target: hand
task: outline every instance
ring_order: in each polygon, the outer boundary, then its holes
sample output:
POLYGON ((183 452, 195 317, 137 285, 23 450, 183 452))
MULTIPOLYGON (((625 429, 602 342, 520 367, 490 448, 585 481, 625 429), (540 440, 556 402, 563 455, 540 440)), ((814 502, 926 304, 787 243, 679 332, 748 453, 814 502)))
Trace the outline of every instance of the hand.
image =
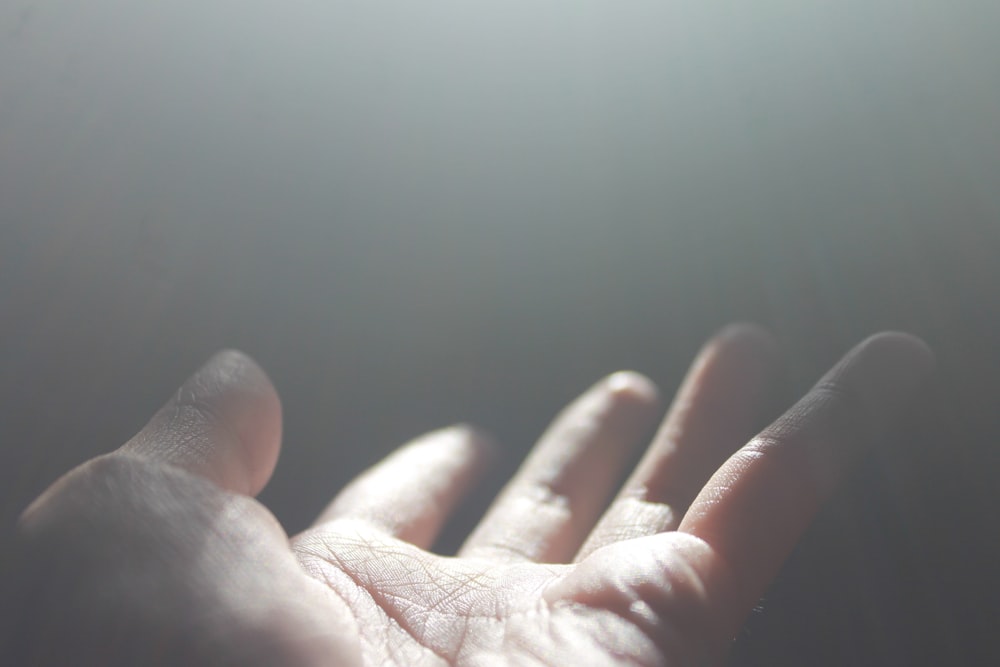
POLYGON ((702 349, 652 443, 610 505, 606 504, 632 448, 656 419, 656 392, 648 380, 631 373, 617 373, 593 387, 561 413, 455 557, 438 556, 426 550, 491 456, 488 444, 472 430, 459 427, 432 433, 400 449, 344 489, 307 532, 289 539, 273 516, 251 497, 265 485, 276 463, 280 438, 280 404, 266 376, 247 358, 231 352, 218 355, 196 374, 135 438, 114 453, 92 460, 58 481, 26 511, 20 523, 16 625, 8 642, 9 665, 175 665, 712 665, 723 661, 731 639, 847 466, 881 433, 931 364, 925 345, 904 334, 881 334, 858 345, 788 412, 744 446, 767 398, 775 355, 769 337, 754 327, 729 328, 702 349))

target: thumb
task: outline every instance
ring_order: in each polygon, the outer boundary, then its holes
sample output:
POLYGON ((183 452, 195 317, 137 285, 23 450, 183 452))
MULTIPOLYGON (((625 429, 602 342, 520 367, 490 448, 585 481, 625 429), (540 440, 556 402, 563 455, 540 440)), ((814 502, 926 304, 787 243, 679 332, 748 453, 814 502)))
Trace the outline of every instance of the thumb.
POLYGON ((278 458, 281 436, 281 405, 276 391, 264 371, 250 358, 238 351, 226 350, 216 354, 180 387, 171 400, 161 408, 141 431, 118 450, 118 454, 168 463, 209 479, 226 490, 253 496, 260 492, 270 478, 278 458))

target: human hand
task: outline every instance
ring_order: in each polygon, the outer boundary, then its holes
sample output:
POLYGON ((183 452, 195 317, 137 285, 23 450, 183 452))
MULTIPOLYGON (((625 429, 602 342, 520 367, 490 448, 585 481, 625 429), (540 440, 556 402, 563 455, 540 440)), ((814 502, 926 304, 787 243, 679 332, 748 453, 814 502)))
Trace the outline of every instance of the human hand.
POLYGON ((133 440, 114 453, 92 460, 58 481, 26 511, 20 523, 18 619, 8 640, 12 665, 188 665, 710 665, 722 662, 732 638, 842 473, 885 428, 932 363, 925 345, 903 334, 881 334, 855 347, 798 403, 744 447, 768 394, 774 355, 769 337, 753 327, 735 327, 710 341, 697 358, 654 441, 609 507, 606 502, 633 446, 656 418, 656 389, 635 373, 616 374, 595 386, 562 412, 454 558, 425 551, 490 457, 490 447, 469 428, 446 428, 403 447, 343 490, 308 531, 289 539, 273 516, 251 497, 264 486, 276 463, 280 437, 280 404, 267 378, 251 361, 235 352, 219 354, 197 373, 133 440))

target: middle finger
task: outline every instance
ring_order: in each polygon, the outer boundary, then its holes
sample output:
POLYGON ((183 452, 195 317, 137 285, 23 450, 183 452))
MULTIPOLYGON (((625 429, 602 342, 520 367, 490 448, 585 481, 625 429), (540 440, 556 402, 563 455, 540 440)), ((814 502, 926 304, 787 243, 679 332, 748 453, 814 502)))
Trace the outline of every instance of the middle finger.
POLYGON ((773 339, 766 331, 756 325, 739 324, 726 327, 706 344, 692 365, 662 425, 641 461, 588 538, 575 560, 581 560, 597 549, 612 543, 676 529, 684 512, 713 472, 727 457, 753 435, 772 388, 777 356, 773 339))

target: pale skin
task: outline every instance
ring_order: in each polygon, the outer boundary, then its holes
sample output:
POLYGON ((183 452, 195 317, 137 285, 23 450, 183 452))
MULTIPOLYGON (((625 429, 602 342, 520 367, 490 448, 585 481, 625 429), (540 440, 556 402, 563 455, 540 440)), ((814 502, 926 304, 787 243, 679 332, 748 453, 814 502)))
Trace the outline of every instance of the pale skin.
POLYGON ((8 642, 15 665, 400 665, 588 665, 722 665, 733 638, 808 524, 850 465, 882 435, 931 367, 931 355, 922 342, 904 334, 879 334, 854 348, 805 396, 763 432, 752 433, 769 398, 777 355, 770 336, 755 326, 728 327, 704 346, 651 442, 641 442, 659 415, 657 390, 636 373, 617 373, 600 382, 562 411, 454 557, 428 551, 449 515, 486 468, 495 449, 471 428, 455 427, 431 433, 399 449, 342 490, 306 532, 290 537, 254 496, 264 487, 277 461, 281 429, 281 403, 263 371, 239 352, 220 353, 197 372, 139 434, 115 452, 88 462, 62 478, 28 508, 20 523, 16 622, 8 642), (646 450, 622 487, 614 488, 637 446, 646 450))

